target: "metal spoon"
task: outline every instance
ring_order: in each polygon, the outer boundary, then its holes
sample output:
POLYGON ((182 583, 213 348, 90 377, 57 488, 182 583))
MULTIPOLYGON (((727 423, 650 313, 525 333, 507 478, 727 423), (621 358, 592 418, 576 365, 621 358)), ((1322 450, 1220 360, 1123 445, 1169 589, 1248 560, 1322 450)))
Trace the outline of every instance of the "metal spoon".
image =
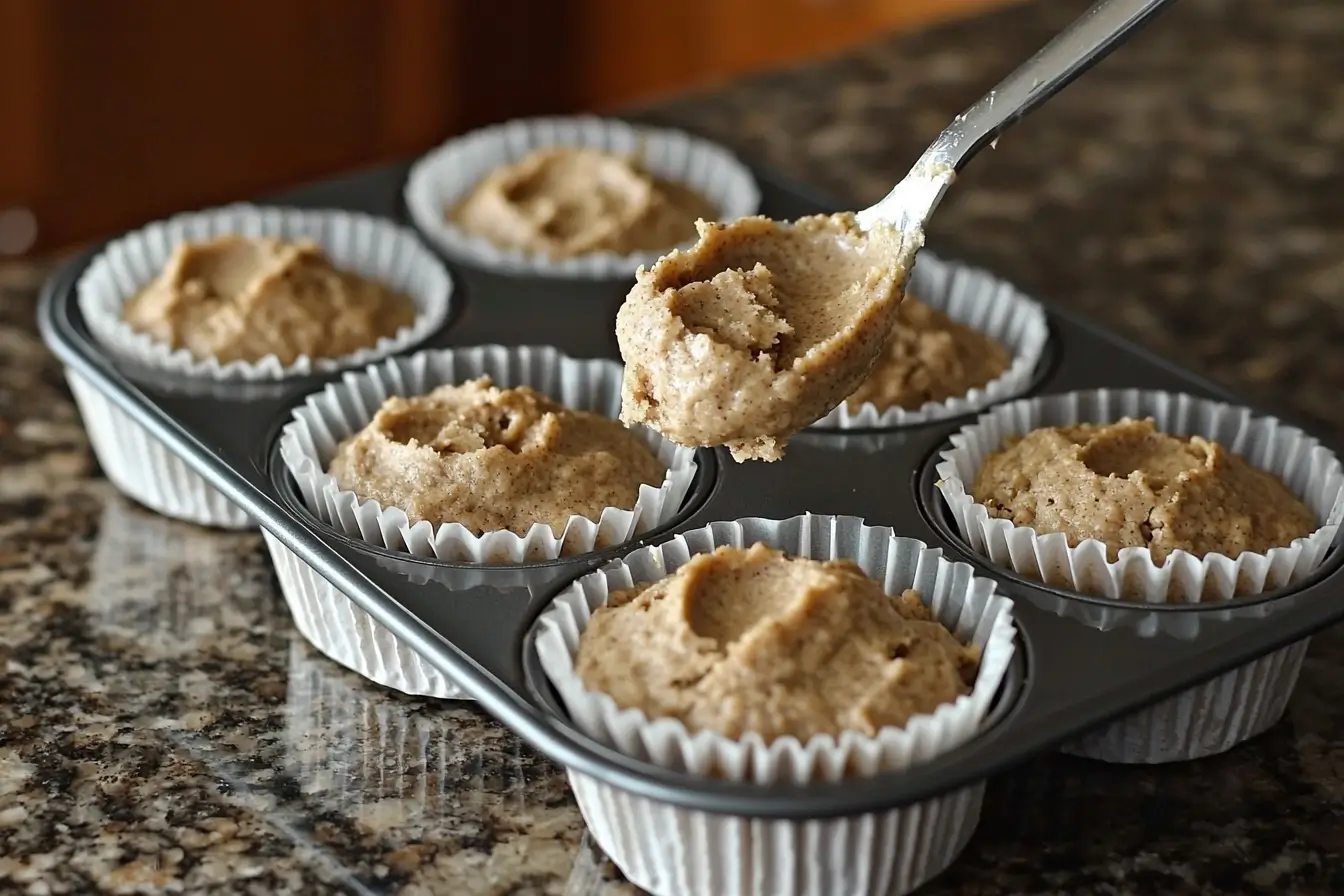
POLYGON ((904 179, 878 203, 857 213, 858 224, 866 230, 880 223, 892 224, 903 232, 903 252, 910 260, 922 245, 924 227, 956 175, 978 151, 995 140, 1007 128, 1046 101, 1105 56, 1168 5, 1172 0, 1098 0, 1077 20, 976 103, 955 118, 922 155, 904 179))

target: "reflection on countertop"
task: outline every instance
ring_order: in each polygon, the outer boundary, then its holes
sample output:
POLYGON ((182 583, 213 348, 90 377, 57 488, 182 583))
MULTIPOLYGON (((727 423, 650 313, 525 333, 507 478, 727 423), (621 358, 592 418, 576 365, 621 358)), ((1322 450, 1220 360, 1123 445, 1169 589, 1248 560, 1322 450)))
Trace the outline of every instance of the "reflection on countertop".
MULTIPOLYGON (((13 719, 0 785, 16 802, 1 815, 14 827, 2 868, 15 883, 68 881, 69 892, 82 892, 81 881, 110 890, 177 886, 187 893, 226 883, 257 892, 388 891, 413 882, 425 892, 496 892, 501 882, 565 878, 584 830, 561 773, 475 709, 385 692, 324 659, 293 633, 256 535, 225 535, 165 520, 99 488, 103 505, 87 562, 87 581, 30 618, 32 629, 7 632, 13 690, 5 702, 25 712, 13 719), (459 888, 467 880, 478 880, 479 890, 459 888)), ((55 571, 36 565, 26 572, 28 583, 50 582, 55 571)))
MULTIPOLYGON (((163 520, 122 500, 98 474, 60 372, 34 332, 32 278, 0 276, 0 824, 0 893, 537 894, 604 895, 632 891, 587 839, 562 773, 474 708, 399 696, 370 685, 313 652, 293 631, 258 535, 217 533, 163 520)), ((1275 401, 1306 417, 1327 435, 1344 433, 1344 202, 1343 6, 1299 0, 1187 0, 975 163, 937 218, 931 242, 947 254, 963 254, 1050 298, 1083 310, 1258 399, 1275 401)), ((1337 629, 1315 638, 1286 721, 1237 751, 1194 764, 1144 770, 1049 756, 992 784, 976 839, 959 862, 924 894, 1344 892, 1344 639, 1337 629)), ((1081 4, 1047 0, 643 112, 644 117, 693 128, 862 203, 882 193, 944 122, 1074 15, 1081 4)))

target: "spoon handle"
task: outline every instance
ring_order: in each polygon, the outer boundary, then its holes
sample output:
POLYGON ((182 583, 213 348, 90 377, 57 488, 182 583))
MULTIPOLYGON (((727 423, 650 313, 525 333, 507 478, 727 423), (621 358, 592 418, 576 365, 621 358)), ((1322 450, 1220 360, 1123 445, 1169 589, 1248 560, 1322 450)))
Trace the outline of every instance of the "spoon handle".
POLYGON ((898 224, 903 230, 919 229, 927 221, 954 177, 979 150, 993 141, 1008 127, 1046 101, 1095 64, 1169 4, 1172 0, 1100 0, 997 86, 953 120, 920 157, 904 180, 876 205, 858 212, 859 224, 866 229, 881 221, 898 224))
POLYGON ((921 158, 921 164, 946 165, 958 171, 982 148, 995 139, 1010 126, 1053 96, 1098 62, 1169 4, 1172 0, 1099 0, 1076 20, 987 94, 957 117, 939 136, 921 158))

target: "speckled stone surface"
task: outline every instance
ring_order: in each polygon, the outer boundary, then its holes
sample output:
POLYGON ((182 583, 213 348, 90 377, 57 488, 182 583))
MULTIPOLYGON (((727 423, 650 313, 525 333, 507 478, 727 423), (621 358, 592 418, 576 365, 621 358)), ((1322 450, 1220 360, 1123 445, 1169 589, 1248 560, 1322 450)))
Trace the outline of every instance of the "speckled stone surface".
MULTIPOLYGON (((594 896, 631 892, 590 843, 561 773, 479 712, 388 694, 335 667, 303 645, 289 623, 258 536, 217 534, 162 520, 122 500, 98 475, 59 370, 34 334, 31 279, 16 271, 0 278, 0 893, 543 894, 594 896)), ((1344 431, 1344 104, 1344 6, 1295 0, 1187 0, 974 163, 938 214, 930 244, 992 267, 1031 290, 1076 307, 1256 398, 1281 403, 1337 435, 1344 431)), ((923 891, 930 894, 1344 893, 1344 634, 1334 630, 1316 638, 1285 722, 1226 756, 1167 768, 1134 770, 1051 756, 992 784, 978 833, 958 865, 923 891)), ((644 117, 691 127, 862 205, 883 193, 945 122, 1038 46, 1085 4, 1049 0, 651 109, 644 117)))

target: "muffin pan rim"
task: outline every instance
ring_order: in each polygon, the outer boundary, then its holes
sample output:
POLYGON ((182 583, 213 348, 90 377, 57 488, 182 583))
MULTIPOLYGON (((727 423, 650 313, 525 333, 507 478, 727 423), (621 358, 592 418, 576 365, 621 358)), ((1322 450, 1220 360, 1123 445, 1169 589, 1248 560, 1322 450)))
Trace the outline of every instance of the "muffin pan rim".
MULTIPOLYGON (((77 311, 71 315, 69 288, 96 249, 58 270, 44 288, 38 319, 45 339, 63 362, 238 503, 262 519, 273 534, 342 589, 355 594, 357 603, 481 699, 482 706, 553 758, 577 771, 631 792, 673 804, 738 815, 799 819, 849 815, 912 803, 974 783, 1059 742, 1311 634, 1344 617, 1344 606, 1323 592, 1340 590, 1339 564, 1325 566, 1292 596, 1302 599, 1292 609, 1260 622, 1252 637, 1243 630, 1214 645, 1214 659, 1188 651, 1160 670, 1174 674, 1138 696, 1105 692, 1111 701, 1087 718, 1062 725, 1045 703, 1059 696, 1060 683, 1046 675, 1069 655, 1053 647, 1042 655, 1038 649, 1054 638, 1056 648, 1099 643, 1117 637, 1135 657, 1145 655, 1124 633, 1092 631, 1024 601, 1019 591, 1041 586, 1008 584, 1003 593, 1014 601, 1020 638, 1027 643, 1038 690, 1034 704, 1026 691, 1003 722, 982 732, 964 747, 895 780, 864 779, 859 786, 798 789, 729 788, 672 774, 653 774, 639 762, 582 744, 555 718, 479 665, 465 649, 445 649, 446 639, 395 597, 408 584, 395 571, 379 570, 366 545, 343 547, 291 511, 273 490, 266 456, 273 439, 241 461, 237 441, 203 429, 200 414, 182 415, 183 402, 169 400, 116 365, 80 327, 77 311), (1022 726, 1047 723, 1043 730, 1022 730, 1022 726), (1021 734, 1017 744, 1004 740, 1008 734, 1021 734)), ((1138 379, 1169 380, 1166 389, 1208 395, 1261 410, 1198 377, 1037 297, 1048 313, 1059 358, 1041 388, 1050 392, 1080 364, 1074 340, 1091 340, 1099 350, 1121 353, 1142 363, 1138 379)), ((943 548, 984 577, 1003 581, 1002 570, 981 569, 926 521, 917 501, 918 461, 900 475, 893 496, 913 498, 908 524, 897 533, 943 548)), ((481 326, 464 320, 480 302, 473 283, 459 294, 459 315, 414 350, 444 345, 444 337, 469 345, 490 341, 474 334, 481 326)), ((954 419, 913 432, 887 431, 893 438, 872 463, 924 442, 936 449, 957 426, 954 419)), ((830 205, 756 167, 758 179, 791 202, 811 207, 830 205)), ((674 527, 677 531, 744 514, 705 516, 710 509, 733 505, 716 495, 674 527)), ((332 377, 319 377, 265 404, 269 427, 272 410, 289 406, 332 377)), ((389 183, 395 192, 405 167, 391 166, 364 173, 372 184, 389 183)), ((724 468, 713 490, 717 493, 752 480, 746 470, 724 468)), ((377 213, 405 221, 395 196, 385 196, 377 213)), ((664 539, 643 537, 612 549, 623 554, 664 539)), ((863 516, 870 525, 892 526, 890 519, 836 509, 835 516, 863 516)), ((576 576, 604 561, 592 555, 572 567, 576 576)), ((517 342, 545 342, 572 356, 574 350, 550 339, 520 338, 517 342)), ((810 438, 853 438, 857 433, 812 433, 810 438)), ((296 194, 276 199, 286 205, 303 204, 296 194)), ((327 186, 334 191, 357 181, 337 179, 327 186)), ((306 193, 314 204, 324 188, 319 185, 306 193)), ((461 272, 449 262, 449 271, 460 283, 461 272)), ((1274 414, 1299 426, 1291 414, 1274 414)), ((763 509, 757 516, 782 516, 763 509)), ((1110 384, 1144 386, 1141 381, 1110 384)))

